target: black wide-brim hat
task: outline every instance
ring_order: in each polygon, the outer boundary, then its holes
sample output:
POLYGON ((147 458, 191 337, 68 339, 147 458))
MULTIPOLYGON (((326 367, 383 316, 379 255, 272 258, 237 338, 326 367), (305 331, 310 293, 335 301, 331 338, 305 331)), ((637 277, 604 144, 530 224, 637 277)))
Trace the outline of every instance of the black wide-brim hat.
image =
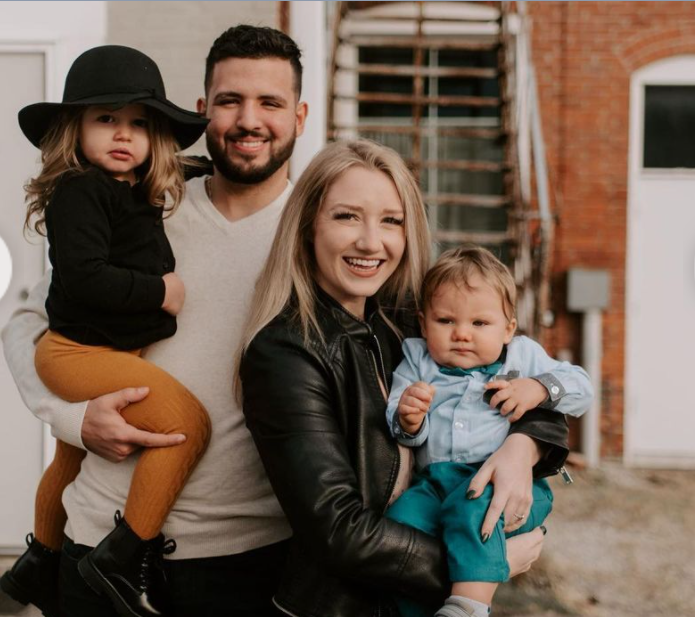
POLYGON ((36 103, 23 108, 18 115, 20 128, 33 145, 40 148, 40 142, 62 110, 73 107, 95 105, 120 107, 135 103, 154 109, 167 117, 174 137, 182 150, 195 143, 205 130, 208 120, 197 113, 180 108, 167 99, 161 74, 155 62, 143 53, 125 46, 108 45, 94 48, 85 52, 76 59, 68 71, 62 103, 36 103))

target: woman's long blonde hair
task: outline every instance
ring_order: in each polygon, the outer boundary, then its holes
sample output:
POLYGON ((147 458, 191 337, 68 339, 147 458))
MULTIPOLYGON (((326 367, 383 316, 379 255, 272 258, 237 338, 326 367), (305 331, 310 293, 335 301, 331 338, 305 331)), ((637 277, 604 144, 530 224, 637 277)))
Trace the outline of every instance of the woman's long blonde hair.
MULTIPOLYGON (((89 168, 80 156, 79 143, 80 126, 86 106, 62 111, 44 137, 40 144, 42 169, 38 176, 32 179, 25 185, 27 209, 24 227, 26 231, 31 229, 33 219, 33 230, 45 236, 45 211, 61 178, 67 173, 82 174, 89 168)), ((147 109, 150 155, 144 166, 142 180, 149 203, 158 207, 165 207, 168 193, 170 204, 166 206, 166 211, 172 211, 179 205, 185 193, 183 166, 186 162, 185 158, 177 156, 179 147, 169 127, 167 118, 155 111, 147 109)))
POLYGON ((426 213, 418 185, 402 159, 394 150, 368 140, 355 140, 329 144, 315 156, 299 179, 283 211, 268 260, 258 280, 236 358, 234 388, 237 401, 241 404, 241 383, 239 372, 241 358, 255 336, 283 310, 294 294, 296 301, 296 318, 306 341, 312 332, 322 338, 315 311, 315 261, 313 245, 315 222, 328 190, 341 174, 355 166, 384 173, 393 181, 403 206, 406 247, 401 261, 394 272, 377 294, 394 300, 396 307, 402 306, 405 297, 412 293, 416 299, 429 262, 430 236, 426 213))

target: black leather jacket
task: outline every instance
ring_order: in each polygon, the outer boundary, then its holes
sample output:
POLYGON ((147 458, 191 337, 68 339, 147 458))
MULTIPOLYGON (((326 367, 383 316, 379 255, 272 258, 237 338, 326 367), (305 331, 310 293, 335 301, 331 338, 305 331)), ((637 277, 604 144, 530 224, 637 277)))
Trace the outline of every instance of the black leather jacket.
MULTIPOLYGON (((377 376, 390 385, 393 371, 402 358, 401 342, 374 307, 367 307, 366 321, 357 320, 329 296, 318 289, 317 315, 324 341, 313 335, 306 345, 291 309, 287 309, 256 336, 242 361, 243 411, 272 485, 294 531, 288 563, 274 602, 286 613, 300 617, 381 617, 398 615, 390 599, 397 592, 436 607, 449 593, 444 547, 439 540, 383 517, 399 469, 400 459, 397 447, 387 428, 384 399, 377 376)), ((548 445, 545 458, 537 465, 536 476, 552 474, 560 467, 567 453, 567 424, 562 414, 537 410, 513 425, 512 431, 525 433, 548 445)))

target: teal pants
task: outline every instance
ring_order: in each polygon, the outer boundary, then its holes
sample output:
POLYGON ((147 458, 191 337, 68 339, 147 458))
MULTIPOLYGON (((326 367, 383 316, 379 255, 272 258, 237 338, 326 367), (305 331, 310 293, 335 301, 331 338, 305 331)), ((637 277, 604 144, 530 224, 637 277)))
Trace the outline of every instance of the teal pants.
MULTIPOLYGON (((533 505, 524 526, 511 533, 504 533, 504 515, 500 519, 487 542, 482 542, 480 531, 493 494, 493 487, 489 484, 479 498, 471 500, 466 498, 470 483, 480 466, 449 462, 431 464, 417 475, 411 487, 396 500, 386 513, 387 517, 420 530, 428 534, 442 538, 447 550, 450 580, 454 582, 503 582, 509 579, 509 567, 506 557, 506 538, 530 531, 541 525, 552 509, 553 495, 545 478, 533 482, 533 505)), ((407 610, 399 601, 399 608, 403 617, 413 617, 424 613, 407 610)))

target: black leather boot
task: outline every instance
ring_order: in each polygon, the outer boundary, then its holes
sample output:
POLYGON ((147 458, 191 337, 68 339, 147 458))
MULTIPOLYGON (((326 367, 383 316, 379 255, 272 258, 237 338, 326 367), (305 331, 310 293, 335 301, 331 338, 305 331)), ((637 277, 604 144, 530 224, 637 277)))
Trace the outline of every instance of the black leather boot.
POLYGON ((0 578, 0 588, 17 602, 25 605, 30 603, 39 608, 46 617, 59 617, 58 609, 59 603, 58 592, 60 553, 49 548, 42 544, 30 533, 26 538, 28 548, 25 552, 15 563, 11 569, 0 578))
POLYGON ((166 615, 167 611, 166 583, 162 565, 162 554, 169 554, 175 550, 175 543, 172 539, 165 543, 162 534, 151 540, 141 540, 117 511, 115 518, 116 528, 86 556, 78 564, 78 570, 89 586, 100 595, 104 594, 109 597, 119 615, 126 617, 146 617, 166 615))

